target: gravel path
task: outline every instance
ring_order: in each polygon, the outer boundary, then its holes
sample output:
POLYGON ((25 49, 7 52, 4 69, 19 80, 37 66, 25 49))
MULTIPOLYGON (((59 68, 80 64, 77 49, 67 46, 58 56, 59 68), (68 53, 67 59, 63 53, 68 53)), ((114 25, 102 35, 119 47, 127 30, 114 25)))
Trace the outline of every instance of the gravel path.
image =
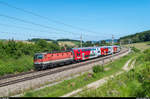
MULTIPOLYGON (((95 89, 99 87, 108 81, 109 79, 114 78, 114 77, 123 73, 123 71, 119 71, 121 72, 117 72, 116 74, 106 77, 104 77, 104 78, 92 83, 87 85, 85 88, 88 89, 92 89, 90 88, 94 89, 93 88, 95 89)), ((133 68, 135 61, 132 62, 131 67, 129 67, 129 63, 131 62, 131 59, 127 61, 125 65, 124 65, 122 69, 125 71, 128 71, 133 68)), ((78 89, 72 92, 62 96, 60 97, 68 97, 76 94, 84 90, 84 88, 79 88, 81 89, 78 89)))

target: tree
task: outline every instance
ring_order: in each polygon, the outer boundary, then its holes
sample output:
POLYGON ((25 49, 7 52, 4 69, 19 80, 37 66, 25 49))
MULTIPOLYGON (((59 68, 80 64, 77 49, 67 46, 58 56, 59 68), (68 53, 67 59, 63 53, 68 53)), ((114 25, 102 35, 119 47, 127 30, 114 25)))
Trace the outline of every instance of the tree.
POLYGON ((103 40, 102 39, 101 44, 106 44, 106 42, 107 41, 103 40))

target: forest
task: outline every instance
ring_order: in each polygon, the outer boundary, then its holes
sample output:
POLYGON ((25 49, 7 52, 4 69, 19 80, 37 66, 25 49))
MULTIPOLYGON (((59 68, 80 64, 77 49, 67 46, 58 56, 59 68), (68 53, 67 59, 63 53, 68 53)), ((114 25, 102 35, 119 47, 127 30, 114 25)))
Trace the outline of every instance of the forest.
POLYGON ((148 31, 145 31, 137 33, 130 35, 119 38, 121 39, 118 40, 126 44, 129 43, 134 43, 141 42, 150 41, 150 30, 146 30, 148 31))

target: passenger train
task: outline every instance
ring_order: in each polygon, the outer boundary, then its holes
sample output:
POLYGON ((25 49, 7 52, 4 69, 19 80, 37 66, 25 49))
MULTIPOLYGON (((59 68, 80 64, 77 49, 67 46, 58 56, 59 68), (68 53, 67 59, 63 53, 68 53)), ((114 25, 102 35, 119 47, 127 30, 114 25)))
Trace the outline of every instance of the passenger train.
POLYGON ((93 47, 89 47, 77 48, 73 48, 70 50, 58 52, 44 53, 36 53, 34 56, 34 65, 35 69, 40 70, 42 70, 53 67, 60 66, 60 64, 65 64, 74 63, 86 60, 95 58, 103 56, 109 55, 113 53, 116 53, 120 51, 120 46, 115 45, 113 46, 109 46, 93 47))

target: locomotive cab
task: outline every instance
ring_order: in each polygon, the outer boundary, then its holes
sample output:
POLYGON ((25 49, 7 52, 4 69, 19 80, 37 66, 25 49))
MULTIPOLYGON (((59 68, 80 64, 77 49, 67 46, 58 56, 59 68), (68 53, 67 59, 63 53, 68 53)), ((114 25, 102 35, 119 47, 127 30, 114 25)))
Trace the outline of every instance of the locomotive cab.
POLYGON ((34 56, 34 60, 43 59, 43 54, 37 54, 34 56))
POLYGON ((44 53, 36 53, 34 56, 34 67, 39 70, 43 67, 43 65, 44 53))

